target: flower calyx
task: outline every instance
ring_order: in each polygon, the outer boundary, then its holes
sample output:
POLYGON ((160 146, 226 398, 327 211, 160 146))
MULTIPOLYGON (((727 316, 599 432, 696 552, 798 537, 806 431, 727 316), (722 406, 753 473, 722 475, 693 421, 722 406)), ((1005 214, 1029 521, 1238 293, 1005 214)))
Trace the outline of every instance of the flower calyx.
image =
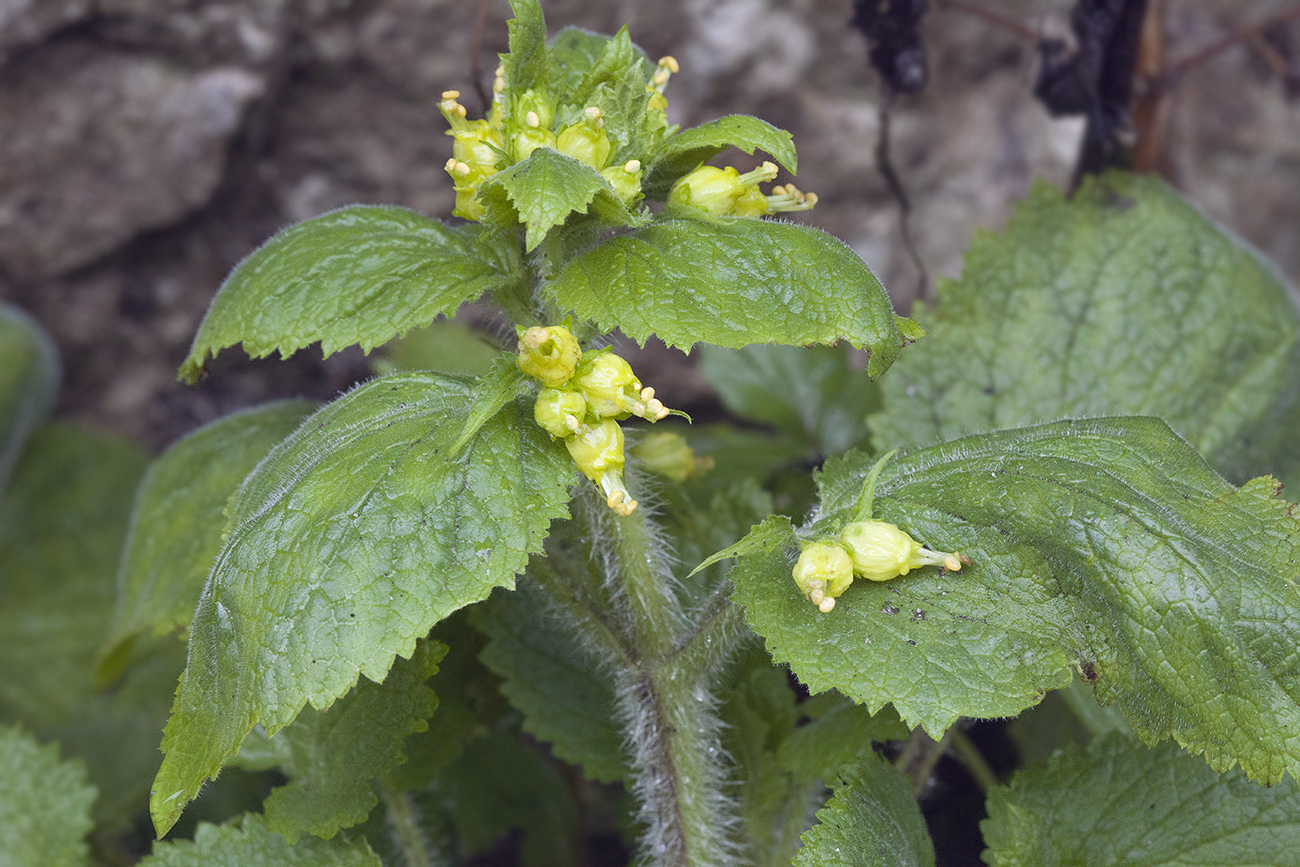
POLYGON ((577 340, 565 326, 535 327, 518 330, 518 365, 520 370, 551 388, 556 388, 568 382, 573 376, 582 353, 577 340))

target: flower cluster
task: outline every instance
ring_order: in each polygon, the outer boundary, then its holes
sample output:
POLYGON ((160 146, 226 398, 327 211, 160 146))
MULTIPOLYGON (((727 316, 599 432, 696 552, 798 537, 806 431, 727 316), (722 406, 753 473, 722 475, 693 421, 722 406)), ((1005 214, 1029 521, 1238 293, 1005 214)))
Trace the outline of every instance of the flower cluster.
MULTIPOLYGON (((604 112, 596 105, 587 105, 575 119, 543 89, 527 89, 519 93, 508 93, 504 66, 497 67, 491 109, 486 119, 468 120, 466 108, 459 101, 460 91, 446 90, 437 106, 450 126, 448 134, 453 136, 453 154, 444 167, 453 180, 456 197, 455 215, 476 221, 484 215, 484 205, 475 198, 479 183, 500 170, 528 158, 538 148, 551 148, 599 171, 626 205, 631 205, 642 197, 643 165, 636 158, 611 166, 615 143, 606 130, 604 112), (559 122, 561 113, 571 118, 572 122, 559 122)), ((673 57, 662 58, 647 89, 651 94, 647 109, 651 127, 667 129, 663 91, 671 74, 679 69, 673 57)))
POLYGON ((564 325, 520 329, 518 367, 543 385, 534 405, 535 422, 554 437, 563 439, 578 468, 601 487, 609 507, 626 517, 638 506, 623 484, 622 473, 625 463, 624 436, 618 421, 635 415, 653 424, 671 413, 656 396, 653 388, 643 387, 627 362, 607 349, 582 352, 577 340, 564 325))
POLYGON ((875 520, 847 523, 837 537, 813 543, 804 548, 793 570, 793 578, 803 594, 825 614, 832 610, 838 597, 852 584, 855 576, 874 581, 886 581, 927 565, 937 565, 948 571, 958 571, 970 560, 959 554, 934 551, 918 543, 895 525, 875 520))

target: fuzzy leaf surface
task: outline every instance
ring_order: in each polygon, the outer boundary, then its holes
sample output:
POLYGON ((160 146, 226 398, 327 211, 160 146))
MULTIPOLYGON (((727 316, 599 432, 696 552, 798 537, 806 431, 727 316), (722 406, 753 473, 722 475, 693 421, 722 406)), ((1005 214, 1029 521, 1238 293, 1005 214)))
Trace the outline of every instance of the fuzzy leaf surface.
POLYGON ((513 400, 490 377, 480 386, 500 400, 498 412, 488 416, 475 381, 447 375, 403 374, 369 382, 317 412, 263 461, 232 501, 229 538, 203 591, 191 629, 190 658, 163 740, 164 757, 151 806, 157 828, 164 833, 202 784, 232 756, 255 723, 272 734, 293 720, 306 703, 320 710, 350 690, 361 675, 381 681, 397 656, 410 657, 417 639, 453 611, 486 597, 495 586, 511 587, 529 554, 539 551, 551 520, 567 512, 567 486, 575 474, 567 452, 532 422, 532 406, 513 400))
POLYGON ((381 862, 364 840, 350 840, 340 836, 327 841, 312 837, 305 837, 292 844, 268 828, 261 816, 248 814, 237 824, 213 825, 205 822, 198 826, 193 841, 161 842, 154 845, 153 853, 139 862, 139 867, 227 867, 371 867, 381 867, 381 862))
POLYGON ((61 760, 57 745, 43 746, 31 735, 17 728, 0 725, 0 854, 0 860, 13 865, 41 865, 45 867, 79 867, 87 862, 88 850, 84 838, 93 826, 90 810, 97 791, 88 781, 85 767, 81 762, 61 760))
POLYGON ((1120 864, 1142 867, 1269 865, 1273 867, 1300 866, 1300 792, 1290 777, 1268 789, 1249 781, 1239 770, 1220 775, 1168 743, 1149 750, 1120 735, 1096 740, 1087 749, 1071 745, 1045 762, 1025 768, 1007 785, 995 787, 988 795, 989 817, 980 824, 988 847, 982 858, 993 867, 1058 867, 1065 864, 1086 867, 1120 864))
POLYGON ((925 821, 912 794, 911 780, 874 753, 867 753, 859 763, 845 772, 831 799, 817 814, 817 823, 803 835, 804 845, 791 863, 796 867, 934 867, 935 856, 925 821))
MULTIPOLYGON (((1120 418, 1050 424, 970 437, 896 458, 886 465, 875 492, 876 515, 937 550, 967 553, 974 565, 946 575, 931 566, 881 584, 859 579, 826 615, 801 596, 789 573, 798 550, 792 528, 782 545, 768 533, 763 549, 739 560, 731 575, 752 626, 813 691, 834 687, 874 710, 891 701, 905 720, 937 735, 962 715, 986 718, 1015 715, 1081 671, 1104 704, 1116 704, 1148 743, 1172 737, 1220 770, 1239 762, 1248 775, 1269 784, 1300 770, 1300 587, 1300 523, 1267 476, 1234 489, 1158 419, 1120 418)), ((797 533, 808 541, 836 535, 852 514, 872 460, 858 452, 829 462, 820 475, 821 505, 817 519, 797 533)))
POLYGON ((740 115, 729 115, 680 132, 667 138, 648 170, 645 186, 651 198, 664 198, 677 179, 732 146, 752 155, 757 149, 767 153, 791 173, 797 172, 797 156, 791 134, 755 117, 740 115))
POLYGON ((29 435, 52 409, 60 376, 60 366, 56 348, 44 330, 21 310, 0 302, 0 497, 11 471, 29 435))
POLYGON ((586 214, 591 209, 617 226, 630 224, 633 219, 607 180, 591 167, 548 147, 540 147, 524 160, 495 173, 480 184, 479 194, 496 220, 512 225, 516 220, 526 226, 526 250, 533 251, 552 228, 561 224, 573 213, 586 214))
POLYGON ((967 253, 961 281, 944 281, 934 314, 919 316, 929 333, 925 352, 911 353, 882 386, 885 409, 869 420, 878 448, 931 443, 967 434, 1071 417, 1130 414, 1160 416, 1236 483, 1267 471, 1289 484, 1300 481, 1300 447, 1292 433, 1300 423, 1300 320, 1293 297, 1267 264, 1222 231, 1161 182, 1150 177, 1110 174, 1085 184, 1072 200, 1043 182, 1016 209, 1003 234, 979 233, 967 253))
POLYGON ((522 90, 546 84, 549 76, 549 55, 546 49, 546 27, 541 4, 536 0, 509 0, 513 16, 507 23, 509 35, 508 43, 509 52, 501 56, 508 87, 522 90))
POLYGON ((718 219, 692 215, 666 220, 612 239, 571 260, 544 290, 561 306, 610 330, 616 327, 640 342, 655 334, 670 345, 690 349, 697 341, 735 349, 755 343, 831 344, 841 340, 872 351, 868 371, 872 377, 884 372, 897 356, 903 341, 888 297, 862 260, 834 237, 810 227, 752 219, 718 219))
POLYGON ((110 633, 100 659, 98 676, 105 681, 118 674, 134 638, 147 631, 160 636, 188 625, 210 569, 221 549, 227 501, 245 478, 274 445, 289 435, 316 406, 308 401, 282 401, 222 418, 179 440, 151 464, 137 492, 126 548, 118 573, 119 594, 110 633))
POLYGON ((279 767, 290 780, 272 791, 264 803, 267 826, 293 844, 304 832, 325 839, 364 820, 378 802, 370 781, 387 774, 406 761, 405 746, 408 736, 426 730, 439 701, 425 682, 436 673, 447 648, 435 642, 421 641, 410 660, 399 659, 381 684, 364 679, 351 692, 324 711, 306 710, 292 723, 269 739, 256 730, 244 742, 238 762, 247 768, 279 767))
POLYGON ((278 350, 283 358, 319 340, 325 356, 357 343, 367 352, 403 332, 427 324, 486 293, 512 287, 525 277, 506 245, 490 243, 479 226, 451 227, 401 207, 352 206, 313 218, 282 231, 238 265, 219 290, 180 369, 180 379, 193 383, 201 378, 209 358, 240 342, 249 356, 259 358, 278 350))

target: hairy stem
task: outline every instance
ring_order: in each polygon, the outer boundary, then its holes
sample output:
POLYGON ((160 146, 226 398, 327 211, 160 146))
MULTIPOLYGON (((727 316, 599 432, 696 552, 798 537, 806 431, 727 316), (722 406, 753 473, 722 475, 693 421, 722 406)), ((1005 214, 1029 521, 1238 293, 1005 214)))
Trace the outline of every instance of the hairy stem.
POLYGON ((634 786, 647 830, 641 861, 661 867, 681 867, 727 863, 728 852, 717 716, 709 681, 712 672, 695 670, 692 653, 679 660, 675 653, 694 630, 687 628, 672 578, 662 555, 664 547, 644 509, 613 520, 613 542, 610 565, 621 585, 630 656, 634 662, 619 697, 627 724, 636 779, 634 786))
POLYGON ((392 833, 393 839, 402 856, 402 863, 408 867, 433 867, 440 862, 427 845, 424 834, 414 810, 409 794, 400 790, 388 777, 376 782, 377 793, 384 804, 386 821, 392 833))

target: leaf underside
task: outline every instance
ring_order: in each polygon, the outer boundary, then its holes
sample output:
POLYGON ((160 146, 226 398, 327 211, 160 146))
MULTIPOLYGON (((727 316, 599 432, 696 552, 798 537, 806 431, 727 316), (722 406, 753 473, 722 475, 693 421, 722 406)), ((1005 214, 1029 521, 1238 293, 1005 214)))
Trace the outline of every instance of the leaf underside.
MULTIPOLYGON (((974 562, 957 574, 926 568, 885 583, 858 580, 826 615, 801 596, 789 573, 798 550, 795 530, 765 523, 760 547, 739 558, 732 572, 737 598, 779 662, 784 660, 814 692, 835 687, 874 710, 891 701, 905 720, 937 735, 962 715, 986 718, 1015 715, 1080 672, 1105 704, 1115 703, 1149 743, 1172 737, 1221 770, 1238 762, 1249 776, 1270 784, 1300 769, 1300 590, 1300 523, 1268 477, 1234 489, 1158 419, 1126 418, 1057 423, 970 437, 898 457, 886 466, 876 491, 876 514, 938 550, 963 552, 974 562)), ((828 463, 818 479, 823 499, 815 520, 796 534, 807 541, 835 535, 851 514, 872 460, 859 452, 828 463)))

